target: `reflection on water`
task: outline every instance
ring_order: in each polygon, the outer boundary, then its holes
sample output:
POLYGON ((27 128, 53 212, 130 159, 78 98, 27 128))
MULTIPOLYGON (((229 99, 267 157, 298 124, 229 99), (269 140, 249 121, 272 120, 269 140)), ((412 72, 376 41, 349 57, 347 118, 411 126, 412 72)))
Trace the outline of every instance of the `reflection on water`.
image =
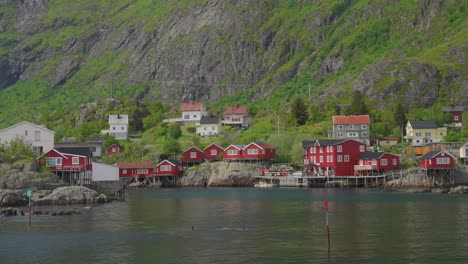
MULTIPOLYGON (((468 214, 468 199, 461 195, 382 193, 356 189, 258 189, 242 188, 134 190, 130 192, 127 202, 119 202, 95 207, 90 210, 80 210, 83 214, 63 217, 42 216, 34 217, 32 225, 28 225, 28 217, 0 218, 0 263, 201 263, 315 263, 319 262, 366 263, 468 263, 468 214), (322 202, 329 199, 329 218, 331 233, 331 251, 328 257, 325 217, 322 202)), ((41 208, 41 210, 52 210, 55 208, 41 208)))

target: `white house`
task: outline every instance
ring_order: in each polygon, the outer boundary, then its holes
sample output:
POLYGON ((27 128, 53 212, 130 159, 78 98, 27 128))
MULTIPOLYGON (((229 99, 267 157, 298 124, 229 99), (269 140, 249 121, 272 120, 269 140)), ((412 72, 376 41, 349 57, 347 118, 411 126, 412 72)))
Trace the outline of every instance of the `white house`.
POLYGON ((24 121, 4 129, 0 131, 0 143, 7 143, 13 140, 18 139, 22 140, 24 144, 31 145, 35 154, 40 155, 41 153, 45 153, 51 150, 54 146, 55 132, 48 129, 43 126, 34 124, 26 121, 24 121))
POLYGON ((460 147, 460 157, 464 162, 466 164, 468 160, 468 141, 464 142, 460 147))
POLYGON ((182 115, 182 121, 187 122, 198 122, 200 121, 202 116, 206 116, 206 112, 204 108, 203 103, 195 103, 192 102, 188 103, 182 103, 181 109, 182 115))
POLYGON ((96 162, 92 162, 92 181, 118 181, 119 179, 119 169, 117 166, 113 165, 96 162))
POLYGON ((224 125, 228 125, 237 127, 242 128, 246 128, 250 126, 250 122, 251 122, 249 115, 248 116, 247 106, 243 105, 237 105, 233 106, 230 106, 226 107, 224 114, 224 118, 222 122, 224 125))
POLYGON ((202 116, 199 124, 197 124, 196 129, 196 133, 201 136, 213 136, 218 134, 221 130, 221 122, 219 117, 217 116, 202 116))
POLYGON ((109 133, 107 134, 112 135, 117 139, 127 139, 128 133, 128 126, 129 122, 128 115, 116 114, 118 115, 109 115, 109 131, 101 131, 104 133, 109 133))

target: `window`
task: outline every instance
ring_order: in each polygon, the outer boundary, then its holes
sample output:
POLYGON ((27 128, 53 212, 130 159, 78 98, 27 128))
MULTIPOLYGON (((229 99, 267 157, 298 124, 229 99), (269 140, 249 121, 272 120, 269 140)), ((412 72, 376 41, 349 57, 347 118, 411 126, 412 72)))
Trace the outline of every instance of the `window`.
POLYGON ((394 157, 394 159, 392 159, 392 164, 396 166, 397 165, 397 161, 394 157))
POLYGON ((323 161, 323 156, 320 156, 319 159, 320 159, 320 163, 324 162, 323 161))
POLYGON ((253 155, 258 154, 258 149, 248 149, 247 152, 249 155, 253 155))
POLYGON ((338 130, 342 130, 343 128, 343 126, 342 125, 338 125, 337 128, 338 130))
POLYGON ((207 129, 205 126, 204 128, 205 132, 207 129))
POLYGON ((360 151, 360 152, 364 152, 365 150, 365 146, 364 145, 360 145, 360 149, 359 147, 360 151))
POLYGON ((210 154, 214 156, 217 155, 217 150, 216 149, 212 149, 210 152, 210 154))
POLYGON ((183 119, 190 119, 190 115, 186 114, 187 115, 184 115, 183 119))
POLYGON ((234 149, 230 149, 229 151, 228 149, 228 155, 237 155, 238 153, 238 151, 234 149))
POLYGON ((327 162, 330 162, 330 156, 327 155, 327 162))
POLYGON ((197 115, 193 115, 193 118, 196 119, 197 117, 197 115))
POLYGON ((114 146, 112 149, 112 152, 116 152, 116 148, 114 146))
POLYGON ((114 126, 113 125, 112 130, 116 130, 116 127, 114 126))
POLYGON ((323 148, 321 147, 319 147, 319 152, 322 153, 323 153, 323 148))
POLYGON ((160 171, 171 171, 171 166, 169 165, 161 165, 160 167, 160 171))
POLYGON ((34 131, 34 141, 40 141, 40 131, 34 131))
POLYGON ((192 159, 197 157, 197 153, 195 152, 190 152, 190 158, 192 158, 192 159))
POLYGON ((124 127, 122 125, 121 130, 124 130, 124 127))
POLYGON ((377 163, 376 159, 372 159, 372 164, 373 166, 377 165, 377 163))
POLYGON ((446 158, 437 158, 436 160, 436 164, 450 164, 450 160, 447 156, 446 158))
POLYGON ((215 130, 215 127, 213 125, 212 130, 215 130))
POLYGON ((444 132, 440 132, 440 136, 444 136, 444 132))
POLYGON ((339 145, 337 147, 337 152, 342 152, 342 147, 343 146, 339 145))
POLYGON ((316 151, 315 147, 312 147, 311 149, 311 153, 316 153, 316 151))
POLYGON ((347 135, 347 137, 358 137, 358 133, 356 132, 348 132, 347 135))
POLYGON ((127 169, 123 169, 122 172, 123 174, 127 174, 127 169))
POLYGON ((340 138, 341 138, 345 135, 344 134, 340 132, 341 133, 337 133, 337 137, 340 138))
POLYGON ((72 157, 72 164, 79 164, 79 157, 72 157))
POLYGON ((416 137, 421 137, 422 135, 422 133, 421 132, 417 132, 415 133, 416 137))
POLYGON ((425 135, 426 137, 430 137, 431 136, 431 132, 426 132, 425 135))
POLYGON ((29 135, 28 134, 28 131, 26 129, 25 131, 25 136, 29 135))
POLYGON ((349 125, 349 129, 354 129, 354 125, 349 125))
POLYGON ((333 162, 333 155, 330 155, 329 158, 329 162, 333 162))
POLYGON ((344 160, 345 162, 349 162, 349 155, 344 155, 344 160))
POLYGON ((56 164, 56 158, 51 158, 47 157, 46 160, 46 166, 48 167, 57 165, 56 164))
POLYGON ((382 159, 380 162, 380 164, 385 166, 389 164, 388 163, 387 159, 382 159))
POLYGON ((337 162, 342 162, 342 155, 338 155, 337 158, 337 162))
POLYGON ((454 116, 454 121, 458 121, 459 120, 459 116, 454 116))
POLYGON ((316 163, 316 157, 314 155, 313 159, 313 163, 316 163))
POLYGON ((362 126, 361 124, 361 129, 367 129, 367 125, 363 124, 362 126))
POLYGON ((367 137, 367 132, 362 132, 361 135, 363 137, 367 137))
POLYGON ((137 169, 137 173, 140 174, 147 174, 148 173, 148 169, 137 169))

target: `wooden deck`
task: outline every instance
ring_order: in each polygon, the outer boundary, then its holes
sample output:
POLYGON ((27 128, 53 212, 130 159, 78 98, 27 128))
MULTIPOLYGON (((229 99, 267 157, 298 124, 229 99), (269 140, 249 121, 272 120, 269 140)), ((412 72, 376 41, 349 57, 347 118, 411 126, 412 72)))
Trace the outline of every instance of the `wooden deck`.
POLYGON ((268 185, 282 187, 366 187, 379 187, 383 185, 387 179, 388 175, 380 175, 376 176, 333 176, 329 177, 323 176, 259 176, 255 177, 257 180, 259 185, 268 186, 268 185))

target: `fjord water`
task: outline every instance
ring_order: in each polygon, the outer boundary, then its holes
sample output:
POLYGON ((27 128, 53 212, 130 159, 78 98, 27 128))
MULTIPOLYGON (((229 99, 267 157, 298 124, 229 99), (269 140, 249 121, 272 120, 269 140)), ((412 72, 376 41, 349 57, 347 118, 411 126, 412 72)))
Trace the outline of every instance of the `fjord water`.
MULTIPOLYGON (((79 209, 83 214, 70 216, 35 216, 30 227, 27 217, 0 218, 0 263, 212 263, 468 263, 468 197, 461 195, 392 193, 359 189, 272 189, 230 188, 186 189, 173 189, 133 190, 128 193, 127 201, 97 206, 89 210, 79 209), (331 249, 328 253, 325 219, 323 203, 326 198, 329 202, 329 218, 331 242, 331 249)), ((41 208, 51 210, 55 208, 41 208)))

